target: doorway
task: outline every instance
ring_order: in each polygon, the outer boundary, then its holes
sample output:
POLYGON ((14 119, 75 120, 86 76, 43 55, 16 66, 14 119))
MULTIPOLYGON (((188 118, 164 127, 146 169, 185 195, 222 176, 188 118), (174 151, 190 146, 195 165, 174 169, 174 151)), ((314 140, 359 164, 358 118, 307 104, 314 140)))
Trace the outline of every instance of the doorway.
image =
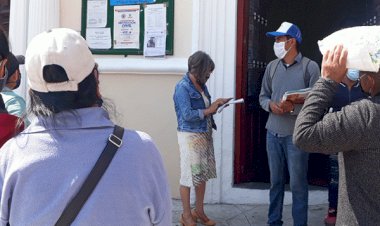
POLYGON ((0 3, 0 25, 3 30, 8 34, 9 30, 9 24, 10 6, 10 0, 1 0, 0 3))
MULTIPOLYGON (((266 134, 265 125, 269 114, 260 108, 258 99, 261 87, 262 78, 267 64, 275 58, 272 48, 274 39, 266 37, 265 32, 276 30, 284 20, 298 25, 302 31, 303 41, 300 50, 303 55, 308 57, 320 64, 322 58, 317 45, 317 41, 337 30, 345 27, 378 24, 378 12, 380 12, 380 0, 338 0, 334 1, 326 0, 317 1, 297 0, 238 0, 237 36, 236 97, 245 99, 245 104, 236 106, 235 119, 235 142, 234 165, 234 183, 239 184, 251 182, 260 182, 269 183, 269 172, 266 151, 266 134)), ((309 161, 309 183, 316 185, 326 185, 328 176, 328 156, 320 154, 311 154, 309 161)))

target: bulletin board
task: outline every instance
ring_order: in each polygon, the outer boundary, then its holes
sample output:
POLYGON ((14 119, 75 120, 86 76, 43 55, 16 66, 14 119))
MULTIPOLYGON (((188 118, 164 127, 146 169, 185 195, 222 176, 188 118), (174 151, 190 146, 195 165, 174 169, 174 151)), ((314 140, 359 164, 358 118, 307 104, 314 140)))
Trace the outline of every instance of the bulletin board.
MULTIPOLYGON (((154 3, 134 4, 135 5, 139 5, 140 9, 140 16, 139 14, 140 21, 139 44, 139 48, 128 48, 122 49, 118 48, 114 48, 114 41, 111 42, 111 48, 103 49, 91 49, 92 54, 122 55, 144 55, 144 41, 145 25, 144 21, 145 19, 145 15, 144 10, 147 5, 156 4, 166 4, 166 42, 165 55, 173 55, 173 49, 174 27, 174 0, 154 0, 154 3)), ((106 27, 111 29, 111 40, 114 40, 114 6, 110 5, 112 0, 107 0, 107 12, 106 27)), ((81 28, 81 35, 86 39, 87 19, 87 6, 88 0, 82 0, 82 5, 81 28)), ((144 2, 143 0, 139 2, 144 2)))

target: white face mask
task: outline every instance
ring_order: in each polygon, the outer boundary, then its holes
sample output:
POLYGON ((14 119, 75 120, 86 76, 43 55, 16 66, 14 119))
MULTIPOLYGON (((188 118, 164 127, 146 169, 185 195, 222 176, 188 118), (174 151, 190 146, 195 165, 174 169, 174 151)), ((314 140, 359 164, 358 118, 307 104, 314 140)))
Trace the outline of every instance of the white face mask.
POLYGON ((285 43, 289 41, 290 39, 289 40, 282 42, 274 42, 273 49, 275 54, 278 59, 283 59, 288 52, 291 48, 291 47, 287 50, 285 50, 285 43))

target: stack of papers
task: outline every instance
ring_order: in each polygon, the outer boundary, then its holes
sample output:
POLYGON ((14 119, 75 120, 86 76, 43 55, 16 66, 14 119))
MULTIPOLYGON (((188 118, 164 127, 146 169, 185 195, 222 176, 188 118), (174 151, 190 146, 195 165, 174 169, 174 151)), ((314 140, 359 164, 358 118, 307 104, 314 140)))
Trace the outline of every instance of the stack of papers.
POLYGON ((285 93, 282 98, 282 101, 290 101, 294 104, 303 104, 306 98, 310 92, 311 90, 311 88, 303 88, 305 89, 294 90, 285 92, 285 93))

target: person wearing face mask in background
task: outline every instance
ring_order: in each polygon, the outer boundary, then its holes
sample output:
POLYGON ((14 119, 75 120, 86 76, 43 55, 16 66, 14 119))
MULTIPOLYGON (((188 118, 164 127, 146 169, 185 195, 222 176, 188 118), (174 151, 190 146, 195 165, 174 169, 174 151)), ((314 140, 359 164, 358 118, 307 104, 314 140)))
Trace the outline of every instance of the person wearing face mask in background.
POLYGON ((188 71, 176 85, 173 98, 174 102, 178 125, 177 129, 178 141, 180 152, 180 164, 181 168, 180 185, 180 192, 183 208, 183 212, 180 216, 180 223, 184 226, 195 226, 197 221, 204 225, 215 225, 216 222, 208 218, 204 211, 203 205, 206 183, 209 179, 216 178, 216 171, 212 133, 212 129, 216 129, 213 117, 219 107, 229 101, 232 98, 220 98, 213 102, 207 88, 206 83, 214 69, 215 65, 209 55, 201 51, 197 51, 188 58, 188 71), (190 187, 195 186, 196 203, 195 209, 191 210, 190 203, 190 187))
MULTIPOLYGON (((340 83, 334 96, 332 102, 329 112, 336 112, 341 110, 341 108, 351 103, 356 101, 368 97, 362 90, 360 85, 359 74, 359 70, 353 69, 348 69, 346 75, 340 83)), ((324 221, 325 221, 326 226, 334 226, 336 222, 337 211, 338 195, 339 173, 338 165, 337 154, 333 154, 329 156, 329 163, 330 165, 329 170, 329 174, 330 180, 328 186, 328 193, 329 209, 324 221)))
MULTIPOLYGON (((1 94, 4 101, 5 107, 9 114, 22 118, 24 117, 26 109, 26 104, 24 99, 13 91, 19 87, 21 80, 21 74, 19 69, 19 65, 24 63, 24 56, 15 56, 11 53, 7 36, 5 31, 0 27, 0 56, 2 61, 5 65, 8 73, 2 73, 0 76, 0 85, 2 89, 1 94)), ((29 121, 25 118, 24 119, 25 126, 29 125, 29 121)))
MULTIPOLYGON (((8 113, 16 116, 21 118, 24 116, 26 109, 26 104, 24 99, 13 91, 19 87, 21 80, 21 74, 19 69, 19 65, 24 63, 24 56, 20 55, 19 56, 15 56, 10 52, 7 57, 6 56, 7 61, 5 65, 8 72, 0 79, 1 85, 3 89, 1 93, 8 113)), ((24 119, 24 120, 27 125, 29 124, 28 120, 24 119)))
MULTIPOLYGON (((24 129, 24 123, 17 116, 9 114, 6 108, 1 94, 0 97, 0 148, 11 138, 16 135, 24 129)), ((0 67, 0 75, 5 75, 7 61, 3 61, 0 67)), ((0 92, 2 91, 3 85, 1 78, 0 79, 0 92)))
POLYGON ((278 59, 271 61, 266 68, 263 79, 259 99, 261 107, 270 114, 266 125, 267 133, 267 152, 271 183, 270 192, 270 204, 268 214, 268 225, 273 226, 282 225, 282 215, 284 194, 286 179, 286 165, 289 172, 290 180, 290 186, 292 193, 292 213, 294 226, 306 226, 308 218, 307 214, 308 208, 308 184, 307 180, 308 162, 308 154, 295 146, 292 141, 292 136, 296 118, 302 106, 301 104, 295 104, 289 101, 282 101, 282 97, 286 91, 295 90, 311 87, 317 81, 320 76, 320 70, 316 62, 302 56, 299 49, 302 39, 301 30, 295 25, 288 22, 283 22, 277 30, 266 34, 269 37, 275 37, 274 47, 273 45, 274 52, 278 59))

